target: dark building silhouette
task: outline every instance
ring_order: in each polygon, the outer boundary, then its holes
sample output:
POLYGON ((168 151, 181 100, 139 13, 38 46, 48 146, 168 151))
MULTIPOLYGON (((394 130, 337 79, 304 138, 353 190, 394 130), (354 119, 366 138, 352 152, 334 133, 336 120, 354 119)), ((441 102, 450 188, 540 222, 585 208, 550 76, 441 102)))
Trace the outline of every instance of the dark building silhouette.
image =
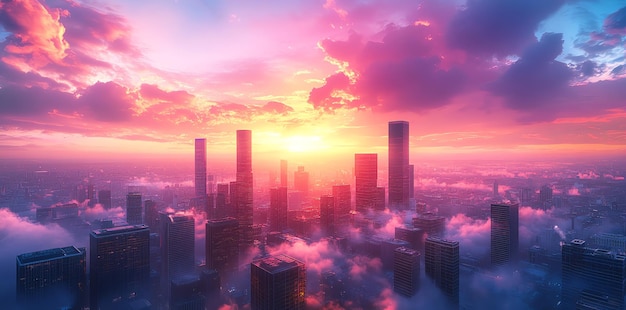
POLYGON ((240 241, 241 246, 246 247, 252 246, 254 240, 253 227, 253 184, 252 161, 252 139, 250 130, 237 130, 237 171, 235 188, 231 187, 231 197, 233 197, 232 193, 234 190, 234 204, 239 225, 240 241))
POLYGON ((395 239, 403 240, 409 243, 409 247, 415 250, 421 251, 423 248, 423 242, 425 231, 419 228, 411 227, 395 227, 395 239))
POLYGON ((624 309, 624 299, 626 291, 626 257, 603 249, 587 248, 585 240, 575 239, 562 245, 562 284, 561 305, 562 309, 624 309))
POLYGON ((394 290, 397 293, 406 297, 410 297, 414 295, 418 289, 420 273, 420 254, 418 251, 404 247, 399 247, 394 250, 394 274, 393 278, 394 290))
POLYGON ((198 275, 187 275, 185 276, 178 276, 171 281, 170 288, 170 297, 169 310, 204 310, 206 302, 206 285, 198 275))
POLYGON ((256 261, 251 264, 251 303, 252 309, 305 309, 306 304, 305 299, 306 277, 306 271, 304 263, 285 255, 278 255, 264 258, 256 261))
POLYGON ((98 203, 102 205, 104 209, 111 209, 112 205, 111 195, 111 191, 109 190, 99 190, 98 193, 98 203))
POLYGON ((159 213, 156 202, 153 200, 144 200, 144 211, 145 213, 144 218, 144 222, 149 228, 151 232, 156 233, 160 232, 160 222, 159 213))
POLYGON ((143 223, 142 216, 142 197, 141 193, 137 192, 131 192, 127 194, 126 205, 126 217, 128 225, 137 225, 143 223))
POLYGON ((214 218, 223 218, 229 216, 235 216, 235 212, 229 209, 229 200, 230 196, 229 185, 228 183, 217 184, 217 190, 215 198, 215 211, 214 209, 215 214, 214 218))
POLYGON ((365 212, 369 209, 374 209, 376 206, 377 184, 377 173, 378 169, 377 162, 377 154, 355 154, 355 201, 356 211, 365 212))
POLYGON ((149 228, 144 225, 136 225, 132 226, 121 226, 108 229, 93 230, 90 234, 90 309, 119 309, 126 306, 131 301, 149 297, 150 263, 150 253, 149 228))
POLYGON ((160 213, 161 230, 159 235, 160 237, 161 261, 161 271, 162 289, 169 290, 168 286, 173 279, 186 275, 191 274, 195 267, 194 259, 195 251, 194 217, 187 215, 164 213, 160 213))
POLYGON ((208 269, 214 269, 218 271, 222 279, 227 279, 229 274, 237 270, 239 258, 239 232, 238 234, 239 225, 236 219, 230 217, 221 219, 209 220, 206 224, 206 265, 208 269))
POLYGON ((426 214, 421 214, 416 217, 412 219, 413 227, 422 229, 428 236, 437 236, 442 237, 445 231, 445 217, 432 214, 433 213, 424 213, 426 214))
POLYGON ((335 229, 335 200, 333 196, 325 195, 320 197, 320 225, 322 232, 323 236, 330 236, 334 235, 335 229))
POLYGON ((388 201, 390 209, 407 209, 409 205, 410 191, 409 187, 410 185, 409 179, 410 175, 409 168, 409 123, 405 121, 394 121, 389 122, 388 149, 389 154, 388 161, 388 193, 389 197, 388 201))
POLYGON ((518 204, 491 204, 491 263, 493 267, 500 266, 516 260, 519 247, 519 223, 518 204))
POLYGON ((286 160, 281 160, 280 163, 280 187, 283 187, 288 188, 288 161, 286 160))
MULTIPOLYGON (((373 251, 379 251, 380 253, 379 255, 375 255, 381 258, 382 266, 383 270, 393 271, 395 264, 395 250, 401 247, 405 248, 409 248, 410 246, 408 242, 400 239, 390 238, 386 239, 380 240, 379 249, 373 251)), ((372 245, 377 244, 379 242, 373 242, 372 245)))
POLYGON ((195 141, 194 167, 195 169, 194 174, 195 196, 196 198, 200 198, 201 202, 205 200, 207 195, 207 184, 206 161, 206 139, 202 138, 196 138, 195 141))
POLYGON ((414 184, 415 174, 414 176, 415 170, 414 165, 410 164, 412 165, 409 165, 409 199, 413 199, 415 195, 415 191, 414 184))
POLYGON ((281 188, 270 189, 270 214, 269 225, 270 231, 277 231, 281 232, 288 228, 288 195, 286 187, 279 187, 281 188))
POLYGON ((64 309, 81 309, 85 306, 87 281, 86 280, 86 253, 85 248, 77 248, 73 246, 49 249, 35 252, 21 254, 16 257, 16 296, 20 309, 41 309, 45 308, 64 309))
POLYGON ((378 211, 384 211, 386 207, 385 200, 386 202, 386 191, 384 187, 376 187, 376 191, 374 205, 374 209, 378 211))
POLYGON ((304 166, 298 166, 296 171, 294 173, 294 189, 297 191, 302 192, 305 197, 308 196, 309 190, 309 173, 305 171, 304 170, 304 166))
POLYGON ((427 277, 431 279, 453 305, 459 305, 459 241, 453 241, 443 240, 436 237, 427 237, 425 244, 425 272, 427 277))
POLYGON ((334 215, 335 233, 337 233, 349 226, 350 221, 351 203, 351 190, 350 185, 336 185, 332 188, 334 200, 334 215))

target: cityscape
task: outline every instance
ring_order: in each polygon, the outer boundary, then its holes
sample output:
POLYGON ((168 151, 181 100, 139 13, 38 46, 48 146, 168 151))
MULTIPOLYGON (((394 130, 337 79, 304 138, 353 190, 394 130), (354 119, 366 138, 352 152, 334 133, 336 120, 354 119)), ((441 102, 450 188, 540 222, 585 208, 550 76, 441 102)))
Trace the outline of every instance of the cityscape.
POLYGON ((272 0, 263 4, 221 0, 149 1, 14 0, 0 2, 0 267, 1 309, 464 309, 626 309, 626 57, 626 8, 621 1, 497 0, 394 1, 326 0, 303 2, 272 0))

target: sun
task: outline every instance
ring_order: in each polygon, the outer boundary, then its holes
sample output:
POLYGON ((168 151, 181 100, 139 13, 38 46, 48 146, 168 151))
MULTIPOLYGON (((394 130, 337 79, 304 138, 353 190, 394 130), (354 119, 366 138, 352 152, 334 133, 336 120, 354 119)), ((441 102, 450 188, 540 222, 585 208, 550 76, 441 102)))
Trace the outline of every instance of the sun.
POLYGON ((285 147, 289 152, 298 153, 317 151, 328 148, 327 147, 320 136, 296 135, 294 136, 286 137, 283 142, 285 147))

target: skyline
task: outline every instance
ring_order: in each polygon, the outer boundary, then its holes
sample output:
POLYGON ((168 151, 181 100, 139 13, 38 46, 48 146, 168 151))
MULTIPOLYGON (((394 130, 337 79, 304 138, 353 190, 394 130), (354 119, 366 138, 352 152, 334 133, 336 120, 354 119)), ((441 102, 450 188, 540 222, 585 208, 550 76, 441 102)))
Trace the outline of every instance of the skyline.
POLYGON ((160 3, 112 1, 100 2, 22 0, 0 4, 0 134, 0 158, 69 158, 118 159, 150 157, 187 159, 195 138, 206 138, 209 163, 235 154, 235 130, 251 128, 255 162, 281 151, 292 162, 331 158, 337 154, 376 153, 385 161, 387 122, 401 119, 410 122, 410 154, 424 158, 536 158, 567 156, 615 156, 626 150, 624 43, 626 9, 621 2, 513 1, 503 4, 498 1, 397 1, 392 4, 382 1, 329 0, 297 4, 280 0, 254 6, 237 1, 176 1, 160 3))

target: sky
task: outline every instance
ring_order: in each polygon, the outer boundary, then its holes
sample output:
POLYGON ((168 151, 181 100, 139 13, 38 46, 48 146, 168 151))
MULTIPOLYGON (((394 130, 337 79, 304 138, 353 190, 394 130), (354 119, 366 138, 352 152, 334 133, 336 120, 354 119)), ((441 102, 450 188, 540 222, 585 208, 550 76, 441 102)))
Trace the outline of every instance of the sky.
POLYGON ((192 158, 193 138, 206 138, 209 158, 233 157, 236 129, 252 129, 254 156, 276 159, 276 155, 316 159, 370 151, 386 157, 388 121, 409 120, 412 156, 460 158, 479 158, 618 155, 626 151, 626 7, 623 1, 510 0, 428 1, 403 0, 219 1, 138 1, 17 0, 0 2, 0 158, 114 158, 141 157, 192 158))

